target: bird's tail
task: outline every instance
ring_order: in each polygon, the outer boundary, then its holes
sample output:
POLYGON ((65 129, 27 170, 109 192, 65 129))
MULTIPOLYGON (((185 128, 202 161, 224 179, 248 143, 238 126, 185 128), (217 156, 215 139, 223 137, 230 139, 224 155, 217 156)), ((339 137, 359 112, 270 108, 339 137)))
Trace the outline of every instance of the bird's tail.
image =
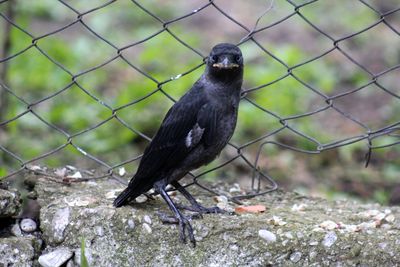
POLYGON ((148 191, 148 190, 152 187, 147 184, 143 184, 143 179, 138 179, 137 177, 133 177, 128 186, 125 190, 120 193, 114 201, 113 204, 116 208, 122 206, 128 202, 129 200, 134 199, 140 195, 148 191))
POLYGON ((115 207, 119 207, 123 205, 131 198, 132 194, 132 189, 129 187, 127 187, 122 193, 118 195, 118 197, 114 200, 113 204, 115 207))

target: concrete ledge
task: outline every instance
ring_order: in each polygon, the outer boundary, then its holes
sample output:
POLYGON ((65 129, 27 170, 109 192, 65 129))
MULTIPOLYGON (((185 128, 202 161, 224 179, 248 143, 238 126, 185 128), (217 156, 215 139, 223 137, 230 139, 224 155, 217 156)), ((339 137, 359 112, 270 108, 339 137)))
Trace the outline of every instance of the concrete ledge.
MULTIPOLYGON (((203 219, 193 220, 192 224, 197 242, 197 247, 193 248, 188 244, 180 243, 177 226, 162 224, 156 214, 160 211, 169 212, 165 203, 159 198, 116 209, 112 205, 112 201, 122 187, 112 181, 102 180, 64 185, 39 178, 35 188, 41 208, 40 217, 40 227, 46 248, 40 253, 45 254, 60 248, 69 250, 73 256, 68 262, 69 266, 77 266, 80 261, 80 247, 82 238, 85 244, 86 254, 90 266, 265 266, 269 265, 278 266, 319 266, 324 265, 352 266, 360 264, 366 266, 392 266, 400 264, 400 207, 385 207, 374 204, 362 204, 350 201, 331 202, 317 198, 310 198, 293 193, 279 191, 249 200, 248 205, 262 204, 268 208, 262 213, 204 215, 203 219)), ((206 206, 216 205, 212 197, 191 187, 189 190, 206 206)), ((177 203, 184 200, 178 193, 175 197, 177 203)), ((229 208, 235 208, 233 203, 224 203, 229 208)))

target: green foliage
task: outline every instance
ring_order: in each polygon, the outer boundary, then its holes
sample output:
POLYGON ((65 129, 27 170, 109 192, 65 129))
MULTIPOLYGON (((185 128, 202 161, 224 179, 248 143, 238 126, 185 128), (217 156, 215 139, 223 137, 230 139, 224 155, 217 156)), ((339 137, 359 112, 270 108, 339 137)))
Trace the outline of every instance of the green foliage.
MULTIPOLYGON (((118 47, 124 47, 121 53, 125 60, 118 58, 104 66, 99 65, 116 56, 117 52, 113 47, 93 35, 80 23, 59 33, 38 40, 35 46, 9 61, 7 81, 11 89, 29 103, 45 100, 31 108, 40 116, 69 135, 77 134, 90 128, 113 116, 113 112, 129 126, 152 137, 168 109, 173 103, 160 89, 175 99, 181 97, 204 71, 204 66, 186 75, 180 75, 202 63, 202 58, 183 45, 165 31, 140 44, 130 47, 129 45, 144 39, 162 29, 162 24, 129 1, 117 1, 108 6, 85 15, 83 19, 86 25, 118 47), (83 75, 76 76, 76 84, 72 84, 72 75, 55 64, 52 59, 75 75, 88 71, 83 75), (149 79, 133 68, 130 64, 150 75, 156 80, 149 79), (47 100, 43 98, 59 92, 56 96, 47 100), (40 50, 53 59, 47 58, 40 50)), ((253 42, 246 42, 241 47, 245 57, 245 88, 262 87, 246 95, 250 100, 281 118, 287 118, 314 111, 326 105, 323 98, 310 89, 315 89, 327 95, 331 95, 363 85, 370 77, 357 67, 343 68, 337 66, 348 60, 333 53, 298 67, 299 63, 316 56, 295 43, 278 41, 282 37, 278 36, 268 44, 268 50, 292 70, 293 77, 289 75, 286 67, 262 51, 253 42), (308 87, 298 81, 296 77, 313 87, 308 87)), ((106 123, 72 139, 73 143, 106 162, 118 163, 142 152, 145 140, 121 124, 115 117, 106 123)), ((40 155, 66 143, 68 137, 46 125, 32 114, 28 114, 7 125, 6 133, 3 138, 5 147, 27 160, 40 155)), ((367 7, 352 11, 352 3, 342 1, 342 5, 317 3, 301 7, 301 13, 311 21, 334 36, 345 31, 354 32, 378 19, 367 7), (335 17, 335 26, 329 25, 329 19, 321 19, 321 14, 329 13, 335 17)), ((76 14, 61 4, 47 1, 25 1, 17 6, 18 15, 14 22, 38 37, 76 19, 76 14)), ((276 117, 260 110, 244 99, 240 105, 238 126, 233 139, 234 143, 240 145, 280 128, 282 125, 276 117)), ((313 117, 286 121, 294 128, 324 142, 337 139, 337 133, 321 124, 326 119, 313 117)), ((209 39, 212 34, 197 34, 187 29, 196 23, 185 19, 167 26, 169 30, 196 48, 214 40, 209 39)), ((184 12, 175 5, 162 4, 158 1, 153 0, 140 3, 166 21, 181 16, 184 12)), ((44 164, 56 167, 78 161, 81 153, 72 146, 68 146, 63 157, 50 156, 42 160, 44 164)), ((284 139, 293 146, 304 149, 315 149, 315 144, 285 129, 268 140, 284 139)), ((32 38, 15 27, 11 27, 11 54, 18 53, 32 44, 32 38)), ((365 147, 365 143, 357 143, 339 150, 339 158, 344 161, 354 161, 354 155, 365 147)), ((26 104, 10 96, 6 118, 12 118, 27 110, 26 104)), ((367 46, 371 39, 362 34, 351 39, 354 43, 343 41, 339 46, 350 54, 348 47, 367 46)), ((98 6, 102 1, 70 1, 72 6, 82 12, 98 6)), ((396 162, 385 165, 384 178, 395 182, 399 169, 396 162)), ((396 59, 395 44, 390 53, 385 49, 379 49, 392 61, 396 59)), ((394 108, 386 117, 394 118, 399 113, 399 105, 391 104, 394 108)), ((309 25, 303 26, 305 33, 315 32, 309 25)), ((8 171, 0 166, 0 176, 4 176, 8 171)), ((213 172, 205 178, 218 177, 219 173, 213 172)), ((15 164, 15 160, 3 159, 6 164, 15 164)), ((385 152, 375 151, 379 157, 385 157, 385 152)), ((205 169, 217 166, 219 162, 215 162, 205 169)), ((255 37, 262 39, 263 31, 255 37)), ((389 144, 392 140, 379 139, 389 144)), ((398 80, 393 79, 388 87, 398 80)), ((384 199, 378 193, 377 199, 384 199)), ((276 151, 274 147, 267 152, 276 151)))
POLYGON ((383 205, 387 205, 389 201, 389 196, 387 191, 381 189, 377 189, 376 191, 375 189, 373 196, 374 200, 383 205))
MULTIPOLYGON (((4 176, 8 175, 6 174, 8 173, 6 168, 4 167, 0 167, 0 177, 4 177, 4 176)), ((0 178, 0 179, 1 180, 3 179, 0 178)))

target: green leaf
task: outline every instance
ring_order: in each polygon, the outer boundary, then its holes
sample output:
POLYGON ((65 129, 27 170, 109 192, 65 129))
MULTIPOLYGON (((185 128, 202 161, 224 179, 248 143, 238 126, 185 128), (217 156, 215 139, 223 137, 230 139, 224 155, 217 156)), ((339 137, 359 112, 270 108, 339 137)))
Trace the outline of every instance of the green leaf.
POLYGON ((83 237, 81 240, 81 249, 80 266, 83 267, 89 267, 89 266, 85 253, 85 240, 83 237))

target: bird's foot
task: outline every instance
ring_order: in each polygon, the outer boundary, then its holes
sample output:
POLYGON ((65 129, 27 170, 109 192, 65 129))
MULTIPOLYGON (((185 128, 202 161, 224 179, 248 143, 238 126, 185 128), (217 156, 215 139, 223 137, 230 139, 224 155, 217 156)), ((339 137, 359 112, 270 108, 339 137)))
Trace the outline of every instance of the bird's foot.
POLYGON ((163 223, 176 224, 180 225, 179 226, 179 231, 180 239, 185 243, 187 242, 187 238, 188 236, 190 242, 192 243, 194 248, 196 245, 196 243, 193 232, 193 229, 190 223, 190 220, 197 217, 197 214, 188 217, 181 215, 177 217, 168 215, 164 213, 158 211, 158 215, 160 219, 163 223))
MULTIPOLYGON (((162 223, 169 224, 179 224, 179 219, 172 215, 167 214, 162 212, 157 212, 158 216, 162 223)), ((198 219, 202 219, 202 215, 198 213, 193 213, 195 214, 186 215, 186 217, 190 220, 198 219)))
POLYGON ((221 213, 225 213, 227 212, 223 210, 218 207, 213 207, 207 208, 200 205, 196 205, 188 206, 178 204, 177 206, 179 209, 183 209, 188 210, 193 212, 197 212, 201 217, 201 214, 205 214, 216 213, 214 214, 221 213))
POLYGON ((189 221, 185 216, 180 216, 182 217, 178 218, 179 222, 179 228, 180 238, 185 244, 186 242, 186 234, 185 232, 186 230, 189 238, 189 240, 193 245, 195 248, 196 244, 196 243, 193 232, 193 229, 189 221))

